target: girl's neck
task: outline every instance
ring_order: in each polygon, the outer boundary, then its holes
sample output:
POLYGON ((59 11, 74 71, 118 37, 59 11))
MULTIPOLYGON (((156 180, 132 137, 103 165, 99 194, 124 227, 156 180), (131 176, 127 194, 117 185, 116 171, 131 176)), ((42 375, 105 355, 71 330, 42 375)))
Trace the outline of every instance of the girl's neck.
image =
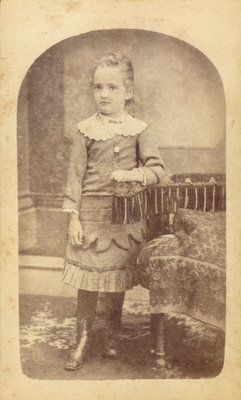
POLYGON ((104 122, 105 121, 110 121, 108 120, 114 121, 123 122, 125 118, 125 115, 126 113, 124 109, 122 112, 115 115, 114 116, 103 114, 99 111, 98 114, 99 118, 104 122))

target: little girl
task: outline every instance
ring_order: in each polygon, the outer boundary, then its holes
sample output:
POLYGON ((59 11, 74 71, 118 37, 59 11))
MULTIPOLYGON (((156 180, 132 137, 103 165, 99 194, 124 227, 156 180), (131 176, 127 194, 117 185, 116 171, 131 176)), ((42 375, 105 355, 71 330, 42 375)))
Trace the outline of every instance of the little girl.
POLYGON ((77 344, 64 368, 68 370, 76 370, 82 366, 86 357, 91 327, 95 317, 98 293, 105 292, 107 298, 105 330, 103 348, 103 355, 113 357, 118 356, 116 336, 120 326, 125 291, 133 288, 137 283, 135 265, 140 246, 146 238, 146 228, 144 219, 134 224, 112 225, 112 196, 115 182, 136 182, 142 185, 155 184, 165 179, 164 164, 157 148, 153 147, 152 141, 148 135, 146 123, 129 115, 125 110, 125 106, 132 99, 134 87, 134 73, 131 61, 125 56, 111 54, 98 60, 94 70, 92 85, 94 97, 98 111, 91 117, 79 123, 71 154, 63 210, 70 213, 70 218, 68 234, 69 239, 63 276, 64 282, 78 289, 77 304, 77 344))

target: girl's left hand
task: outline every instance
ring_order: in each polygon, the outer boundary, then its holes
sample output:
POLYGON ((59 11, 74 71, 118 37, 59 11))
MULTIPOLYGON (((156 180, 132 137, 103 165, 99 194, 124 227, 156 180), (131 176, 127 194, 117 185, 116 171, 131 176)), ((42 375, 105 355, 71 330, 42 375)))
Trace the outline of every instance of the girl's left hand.
POLYGON ((143 182, 143 174, 139 169, 135 168, 132 170, 119 170, 113 171, 113 173, 111 175, 111 179, 116 181, 119 182, 143 182))

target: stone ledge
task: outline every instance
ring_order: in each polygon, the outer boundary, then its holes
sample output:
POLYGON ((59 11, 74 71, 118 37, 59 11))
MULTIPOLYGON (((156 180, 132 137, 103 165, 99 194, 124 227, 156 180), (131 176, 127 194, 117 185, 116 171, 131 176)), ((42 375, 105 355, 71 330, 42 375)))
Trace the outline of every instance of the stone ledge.
POLYGON ((61 257, 50 257, 46 256, 26 255, 20 255, 19 258, 19 264, 20 268, 32 268, 47 269, 62 270, 64 263, 64 259, 61 257))

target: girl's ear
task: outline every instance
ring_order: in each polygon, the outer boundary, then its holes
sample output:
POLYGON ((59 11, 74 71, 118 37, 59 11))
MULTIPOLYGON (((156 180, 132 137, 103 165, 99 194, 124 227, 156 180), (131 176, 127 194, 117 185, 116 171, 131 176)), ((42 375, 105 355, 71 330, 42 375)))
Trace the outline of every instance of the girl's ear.
POLYGON ((126 101, 130 100, 133 96, 134 92, 133 88, 131 85, 127 87, 126 90, 126 101))

